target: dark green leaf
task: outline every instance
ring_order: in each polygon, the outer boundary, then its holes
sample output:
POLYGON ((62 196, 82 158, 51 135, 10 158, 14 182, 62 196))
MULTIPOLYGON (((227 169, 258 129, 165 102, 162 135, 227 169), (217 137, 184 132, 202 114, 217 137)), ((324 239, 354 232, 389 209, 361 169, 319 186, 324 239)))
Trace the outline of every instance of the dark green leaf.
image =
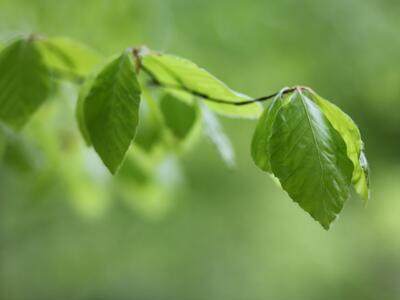
POLYGON ((310 92, 306 94, 318 105, 334 128, 340 133, 346 144, 347 148, 347 154, 351 161, 353 162, 354 168, 352 179, 353 184, 357 193, 366 201, 369 199, 368 165, 365 155, 362 151, 363 145, 359 129, 350 117, 333 104, 313 92, 310 92))
MULTIPOLYGON (((84 93, 83 105, 84 127, 87 132, 82 134, 88 135, 93 146, 111 173, 116 173, 135 135, 139 117, 140 89, 134 69, 134 65, 129 48, 120 56, 106 65, 94 78, 92 83, 88 91, 84 93)), ((78 115, 82 115, 82 111, 80 114, 78 109, 78 115)))
MULTIPOLYGON (((227 100, 233 102, 238 102, 250 99, 248 96, 233 91, 222 82, 206 71, 188 60, 170 55, 164 55, 151 53, 143 57, 143 65, 155 75, 160 82, 168 85, 184 87, 196 92, 201 93, 214 98, 227 100)), ((207 106, 217 113, 233 117, 252 118, 258 117, 261 113, 261 106, 257 103, 244 106, 225 105, 206 101, 207 106)), ((182 100, 189 101, 193 98, 191 94, 177 90, 176 88, 166 89, 166 90, 182 100)))
MULTIPOLYGON (((270 161, 270 152, 269 150, 270 138, 272 134, 273 125, 278 112, 282 106, 283 100, 279 94, 273 101, 264 111, 259 120, 255 131, 253 137, 251 147, 251 152, 253 160, 258 167, 263 170, 267 172, 272 173, 270 161)), ((287 94, 284 98, 288 98, 287 94)))
POLYGON ((7 47, 0 53, 0 119, 10 126, 16 129, 20 129, 47 98, 50 90, 50 78, 48 70, 44 63, 41 55, 33 38, 19 39, 7 47))
POLYGON ((277 115, 273 128, 270 146, 272 170, 292 199, 296 202, 327 230, 330 224, 341 210, 349 195, 349 187, 351 183, 353 168, 351 160, 347 156, 345 143, 340 135, 333 127, 316 104, 296 90, 293 94, 290 102, 281 108, 277 115))
POLYGON ((76 109, 76 116, 79 129, 87 145, 90 146, 92 145, 89 133, 87 127, 85 119, 84 110, 84 104, 87 97, 92 88, 95 79, 98 74, 94 73, 86 79, 86 80, 82 85, 79 92, 76 109))
POLYGON ((165 94, 160 101, 160 107, 166 124, 173 134, 178 140, 183 140, 190 132, 195 123, 197 114, 194 107, 182 101, 178 100, 173 96, 169 94, 165 94))

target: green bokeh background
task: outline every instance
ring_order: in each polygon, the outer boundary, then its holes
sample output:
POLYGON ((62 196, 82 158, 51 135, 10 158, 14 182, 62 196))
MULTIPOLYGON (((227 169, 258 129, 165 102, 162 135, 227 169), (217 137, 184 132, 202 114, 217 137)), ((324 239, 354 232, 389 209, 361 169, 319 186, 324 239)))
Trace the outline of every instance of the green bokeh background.
MULTIPOLYGON (((0 0, 0 39, 6 41, 18 34, 36 32, 48 35, 64 35, 80 40, 109 56, 129 46, 142 45, 186 57, 204 67, 237 90, 253 96, 264 95, 294 84, 307 85, 337 104, 357 122, 362 133, 371 167, 372 197, 367 206, 355 198, 349 200, 339 218, 327 233, 294 203, 263 173, 256 168, 250 158, 250 141, 256 122, 224 119, 223 124, 235 147, 238 167, 232 171, 223 164, 210 143, 203 140, 182 158, 179 169, 183 170, 179 191, 170 191, 167 181, 151 189, 151 204, 122 201, 118 198, 104 199, 110 178, 103 174, 90 181, 74 172, 89 161, 97 168, 97 158, 88 149, 82 161, 67 152, 61 155, 54 149, 29 153, 30 160, 19 162, 17 170, 4 165, 0 168, 0 300, 41 299, 185 299, 189 300, 290 299, 400 299, 400 119, 400 2, 395 0, 273 1, 191 0, 149 0, 143 1, 79 0, 0 0), (60 168, 70 175, 68 181, 58 173, 60 168)), ((51 124, 43 125, 48 108, 44 108, 34 117, 31 127, 43 126, 39 137, 25 130, 23 134, 28 141, 40 140, 47 145, 53 143, 54 128, 78 137, 72 108, 68 106, 56 114, 51 124)), ((61 105, 51 99, 47 106, 61 105)))

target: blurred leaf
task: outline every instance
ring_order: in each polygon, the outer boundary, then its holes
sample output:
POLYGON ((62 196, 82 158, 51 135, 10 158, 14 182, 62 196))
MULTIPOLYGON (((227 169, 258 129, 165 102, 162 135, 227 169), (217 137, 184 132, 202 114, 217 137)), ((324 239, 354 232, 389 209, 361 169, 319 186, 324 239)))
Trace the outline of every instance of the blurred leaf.
POLYGON ((363 200, 367 201, 369 197, 368 166, 366 158, 364 153, 362 153, 363 141, 362 143, 360 132, 357 126, 350 117, 336 106, 313 92, 310 92, 306 94, 318 105, 334 128, 340 133, 347 146, 347 154, 354 166, 352 181, 356 191, 361 197, 363 200))
POLYGON ((139 146, 148 153, 152 152, 155 146, 156 146, 163 142, 164 136, 164 132, 165 127, 163 123, 162 116, 160 109, 148 90, 144 87, 142 90, 142 97, 143 101, 141 103, 139 112, 140 118, 138 126, 137 133, 135 137, 135 145, 139 146))
POLYGON ((166 124, 173 134, 177 139, 182 140, 189 134, 196 120, 196 112, 194 108, 186 103, 178 100, 173 96, 169 94, 165 94, 160 101, 160 107, 166 124))
POLYGON ((59 72, 69 74, 69 73, 84 76, 88 75, 96 65, 98 65, 101 61, 101 57, 98 53, 86 46, 72 39, 61 37, 54 37, 50 38, 45 38, 40 41, 40 49, 43 55, 45 62, 52 71, 59 72))
MULTIPOLYGON (((226 100, 233 102, 238 102, 250 99, 248 96, 235 92, 228 87, 221 81, 203 69, 188 60, 171 55, 157 54, 148 54, 143 57, 142 61, 143 65, 155 75, 158 81, 164 84, 169 85, 184 87, 201 94, 204 94, 210 97, 226 100)), ((227 105, 205 101, 208 107, 220 114, 233 117, 252 118, 258 117, 261 113, 262 109, 260 105, 256 103, 244 106, 227 105)), ((193 96, 187 92, 179 91, 173 88, 167 89, 166 90, 182 100, 187 101, 188 97, 192 98, 193 96)))
POLYGON ((222 127, 218 119, 214 114, 206 105, 202 104, 201 106, 202 116, 205 136, 206 135, 216 147, 221 157, 227 165, 229 167, 235 167, 235 154, 231 143, 229 139, 224 132, 222 127))
POLYGON ((41 55, 37 48, 36 41, 32 38, 18 39, 0 52, 0 119, 10 126, 16 129, 20 129, 47 98, 50 90, 50 79, 48 70, 44 63, 41 55))
MULTIPOLYGON (((111 173, 115 174, 121 164, 124 157, 135 135, 139 117, 140 89, 136 76, 130 50, 128 49, 123 54, 106 65, 93 80, 92 84, 86 93, 84 91, 83 106, 84 125, 83 135, 88 135, 93 146, 111 173)), ((78 110, 78 117, 81 118, 83 112, 79 112, 82 107, 78 110)))
POLYGON ((39 169, 39 159, 41 156, 37 148, 20 137, 20 136, 12 134, 3 134, 3 139, 4 145, 2 158, 4 161, 4 165, 9 167, 14 170, 24 173, 32 171, 39 169))
POLYGON ((292 199, 296 202, 327 230, 330 224, 341 210, 349 195, 349 189, 353 168, 352 164, 347 156, 345 143, 339 134, 332 126, 316 104, 300 93, 296 91, 288 104, 282 107, 278 113, 273 128, 270 145, 272 170, 292 199))
POLYGON ((141 216, 152 219, 160 219, 169 211, 175 202, 182 185, 182 174, 177 159, 173 156, 164 156, 163 159, 156 163, 152 160, 143 152, 139 151, 131 151, 127 157, 126 161, 118 175, 118 181, 116 181, 117 189, 119 195, 134 211, 138 212, 141 216))

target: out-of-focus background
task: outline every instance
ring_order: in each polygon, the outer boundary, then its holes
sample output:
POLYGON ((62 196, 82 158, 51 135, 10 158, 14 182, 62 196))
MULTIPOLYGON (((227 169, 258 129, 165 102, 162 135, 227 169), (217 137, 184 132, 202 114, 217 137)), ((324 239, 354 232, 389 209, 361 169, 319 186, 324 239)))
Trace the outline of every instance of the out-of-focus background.
POLYGON ((253 96, 265 95, 294 84, 307 85, 337 104, 357 122, 362 133, 371 168, 372 198, 366 206, 356 196, 349 200, 339 218, 329 231, 325 231, 281 191, 269 177, 254 166, 250 156, 250 141, 255 125, 254 121, 223 119, 223 125, 236 150, 237 168, 232 171, 223 164, 210 143, 201 141, 179 161, 173 155, 164 160, 150 179, 144 174, 135 174, 136 181, 112 178, 102 169, 91 149, 77 155, 68 142, 81 139, 74 121, 74 110, 67 98, 76 96, 68 85, 55 99, 50 99, 6 153, 6 159, 0 168, 0 300, 41 299, 186 299, 190 300, 289 299, 400 299, 400 2, 395 0, 368 0, 302 1, 162 0, 131 1, 115 0, 58 1, 46 0, 0 0, 0 40, 6 41, 21 33, 39 32, 50 36, 63 35, 80 40, 106 55, 112 55, 128 46, 143 45, 189 58, 219 77, 235 89, 253 96), (92 171, 85 174, 82 166, 92 171))

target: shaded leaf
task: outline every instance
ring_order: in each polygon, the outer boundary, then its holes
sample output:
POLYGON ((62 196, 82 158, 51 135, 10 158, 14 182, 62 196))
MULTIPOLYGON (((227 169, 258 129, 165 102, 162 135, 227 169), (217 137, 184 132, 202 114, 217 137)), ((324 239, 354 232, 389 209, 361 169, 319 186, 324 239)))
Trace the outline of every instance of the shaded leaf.
MULTIPOLYGON (((128 49, 120 56, 109 63, 95 76, 91 85, 82 101, 83 103, 84 129, 89 137, 93 146, 111 173, 116 173, 135 135, 139 117, 140 89, 136 76, 130 50, 128 49)), ((78 115, 82 115, 82 111, 80 114, 78 109, 78 115)))
POLYGON ((349 195, 349 190, 353 169, 352 163, 347 156, 345 143, 339 133, 335 130, 316 104, 297 91, 292 94, 291 102, 282 107, 278 113, 273 128, 273 132, 270 145, 272 170, 292 199, 296 202, 327 230, 330 224, 341 210, 349 195))
POLYGON ((160 107, 166 124, 173 134, 177 139, 181 140, 185 139, 190 132, 195 123, 196 119, 196 111, 193 106, 190 105, 177 99, 173 96, 169 94, 165 94, 160 101, 160 107))
MULTIPOLYGON (((156 76, 158 81, 165 84, 180 87, 185 87, 200 94, 204 94, 210 97, 226 100, 233 102, 238 102, 251 99, 248 96, 235 92, 228 87, 221 81, 203 69, 188 60, 170 55, 164 55, 151 53, 144 56, 142 60, 144 67, 152 72, 156 76)), ((261 114, 262 108, 258 103, 242 106, 238 106, 215 103, 209 101, 205 101, 207 106, 217 113, 224 115, 233 117, 252 118, 256 118, 261 114)), ((182 100, 187 101, 194 97, 189 93, 177 90, 176 88, 165 89, 182 100)))
POLYGON ((0 119, 8 125, 16 129, 22 128, 32 115, 48 97, 50 90, 50 78, 48 70, 37 47, 35 40, 32 38, 18 40, 6 47, 0 54, 0 119))
MULTIPOLYGON (((266 108, 258 121, 257 126, 252 139, 251 149, 251 153, 253 160, 258 167, 263 170, 267 172, 272 173, 270 161, 270 153, 269 148, 270 140, 272 133, 273 125, 277 114, 282 106, 283 100, 280 95, 274 99, 270 105, 266 108)), ((285 97, 286 98, 290 97, 287 94, 285 97)))

